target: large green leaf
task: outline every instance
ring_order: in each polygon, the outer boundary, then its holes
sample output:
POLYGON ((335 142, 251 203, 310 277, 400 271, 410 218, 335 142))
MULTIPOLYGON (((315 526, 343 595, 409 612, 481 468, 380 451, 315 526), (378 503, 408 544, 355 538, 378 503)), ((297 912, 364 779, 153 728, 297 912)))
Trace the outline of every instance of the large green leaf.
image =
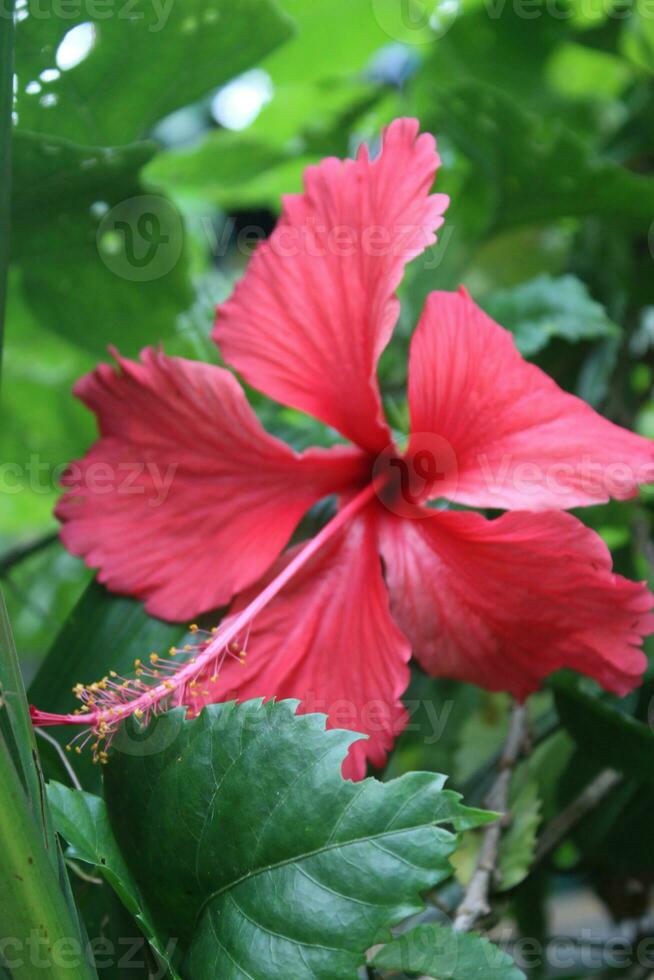
POLYGON ((380 969, 416 974, 426 974, 442 980, 524 980, 525 975, 514 963, 510 956, 488 940, 476 934, 457 933, 447 926, 430 924, 418 927, 404 934, 383 948, 374 958, 374 966, 380 969))
POLYGON ((69 845, 67 857, 92 865, 118 895, 125 907, 139 924, 144 934, 174 977, 177 977, 172 965, 170 944, 158 934, 146 905, 126 864, 111 829, 105 803, 101 798, 92 794, 72 789, 55 782, 50 782, 46 788, 56 830, 69 845))
POLYGON ((532 356, 542 349, 554 338, 560 338, 572 342, 620 335, 619 328, 611 322, 602 305, 592 300, 586 286, 574 276, 554 277, 543 275, 517 286, 492 293, 483 302, 486 311, 495 319, 514 334, 517 346, 523 355, 532 356))
POLYGON ((172 111, 196 99, 252 65, 293 34, 291 21, 279 11, 273 0, 159 0, 121 0, 107 11, 107 4, 80 4, 64 18, 55 13, 63 6, 56 0, 44 0, 36 13, 24 19, 18 28, 17 55, 19 82, 16 107, 21 127, 57 135, 89 145, 128 143, 147 134, 154 123, 172 111), (67 32, 83 23, 91 27, 96 40, 86 58, 68 70, 58 71, 57 51, 67 32))
POLYGON ((173 205, 160 195, 145 195, 137 175, 156 149, 153 143, 142 143, 118 149, 86 148, 61 140, 17 132, 14 141, 14 165, 17 175, 13 198, 12 219, 16 230, 12 242, 12 261, 21 267, 23 287, 30 307, 45 326, 94 351, 105 354, 108 343, 116 344, 124 354, 135 354, 143 345, 157 343, 174 330, 177 315, 190 305, 192 297, 188 276, 182 220, 173 205))
POLYGON ((166 932, 180 936, 188 948, 182 975, 190 980, 219 977, 223 980, 303 980, 355 980, 367 947, 389 938, 388 927, 422 908, 420 893, 451 876, 449 860, 457 839, 444 825, 460 829, 486 821, 490 815, 462 807, 457 794, 442 790, 445 777, 416 772, 385 784, 369 779, 357 784, 341 779, 341 762, 356 734, 324 730, 324 716, 295 714, 297 702, 210 705, 196 720, 184 720, 179 709, 154 722, 163 751, 139 755, 115 752, 106 770, 105 789, 112 824, 124 854, 142 890, 166 932))

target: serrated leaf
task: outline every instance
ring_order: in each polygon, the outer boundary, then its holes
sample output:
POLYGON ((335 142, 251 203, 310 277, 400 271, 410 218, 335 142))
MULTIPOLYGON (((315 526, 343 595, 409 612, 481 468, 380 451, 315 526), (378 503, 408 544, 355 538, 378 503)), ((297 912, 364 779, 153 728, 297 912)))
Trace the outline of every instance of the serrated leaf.
POLYGON ((154 912, 169 933, 180 936, 188 948, 182 974, 186 978, 292 980, 354 980, 370 945, 388 939, 390 926, 423 908, 420 893, 450 877, 452 870, 449 859, 457 838, 446 826, 459 830, 489 820, 486 814, 463 807, 457 794, 442 790, 446 777, 416 772, 385 784, 369 779, 357 784, 342 780, 341 763, 357 734, 325 730, 324 715, 296 715, 297 702, 261 703, 210 705, 196 720, 182 720, 181 710, 171 712, 155 722, 164 750, 141 757, 115 752, 105 772, 106 798, 113 827, 124 854, 154 912))
POLYGON ((170 955, 174 948, 158 934, 150 913, 126 864, 111 829, 105 802, 98 796, 70 788, 55 782, 50 782, 47 788, 48 798, 56 830, 69 845, 67 857, 92 865, 107 882, 133 917, 139 924, 144 934, 175 980, 179 978, 173 967, 170 955))
POLYGON ((575 277, 570 275, 555 278, 548 275, 543 275, 512 288, 494 292, 485 299, 483 306, 490 315, 513 333, 518 348, 524 356, 532 356, 544 348, 553 338, 559 338, 572 342, 619 336, 620 330, 609 318, 601 304, 592 299, 585 284, 575 277))
POLYGON ((525 975, 514 963, 510 956, 488 940, 476 934, 459 933, 446 926, 431 924, 418 927, 402 935, 386 946, 374 957, 373 965, 380 969, 427 975, 442 980, 524 980, 525 975))

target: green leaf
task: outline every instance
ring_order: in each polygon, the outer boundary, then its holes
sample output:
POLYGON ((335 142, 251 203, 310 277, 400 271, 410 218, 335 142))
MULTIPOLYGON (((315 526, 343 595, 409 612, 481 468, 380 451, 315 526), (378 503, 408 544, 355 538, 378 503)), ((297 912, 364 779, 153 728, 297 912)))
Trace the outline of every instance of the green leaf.
MULTIPOLYGON (((135 659, 143 657, 154 651, 161 652, 181 642, 186 632, 185 627, 160 621, 147 615, 141 602, 113 594, 94 581, 87 589, 54 642, 30 689, 30 701, 42 709, 62 713, 71 711, 76 705, 71 689, 79 681, 90 682, 104 676, 111 668, 122 674, 131 671, 135 659)), ((99 783, 99 768, 92 765, 88 753, 74 758, 78 774, 87 789, 94 789, 99 783)), ((53 728, 53 733, 63 744, 71 733, 53 728)))
POLYGON ((515 966, 511 957, 489 941, 476 934, 458 933, 449 927, 433 924, 418 927, 402 935, 386 946, 374 957, 373 964, 376 968, 413 974, 427 974, 442 980, 524 980, 525 974, 515 966))
POLYGON ((196 99, 245 70, 292 35, 292 23, 271 0, 190 0, 178 4, 171 0, 122 0, 108 11, 104 3, 77 5, 77 16, 57 16, 58 0, 44 0, 37 11, 18 24, 17 59, 20 82, 16 103, 21 128, 57 135, 88 145, 124 144, 147 135, 153 124, 176 109, 196 99), (83 23, 89 26, 94 43, 85 59, 67 70, 58 71, 57 51, 68 31, 83 23))
POLYGON ((654 756, 654 734, 649 726, 627 713, 627 704, 616 698, 603 696, 600 692, 594 690, 591 682, 571 674, 560 674, 553 678, 556 706, 561 720, 572 737, 581 749, 604 766, 613 768, 642 782, 652 782, 654 775, 652 760, 654 756))
POLYGON ((536 278, 509 289, 497 291, 486 297, 483 304, 487 312, 496 320, 513 333, 519 350, 525 356, 532 356, 544 348, 554 338, 560 338, 572 342, 619 336, 621 331, 608 317, 603 307, 592 299, 585 284, 572 275, 557 277, 542 275, 536 278))
POLYGON ((493 212, 489 228, 498 231, 520 225, 551 222, 559 217, 595 215, 611 219, 612 224, 647 234, 650 214, 654 212, 654 178, 635 173, 598 154, 592 146, 563 124, 556 113, 537 114, 527 110, 512 97, 490 87, 462 84, 445 91, 436 88, 433 98, 434 107, 424 122, 434 131, 448 136, 476 167, 478 180, 492 193, 494 200, 493 212), (477 119, 479 124, 471 128, 470 119, 477 119))
POLYGON ((145 344, 155 344, 174 331, 177 315, 191 304, 192 294, 188 278, 183 225, 179 213, 164 196, 144 194, 138 178, 139 169, 153 156, 155 145, 143 143, 117 149, 80 146, 61 140, 17 132, 14 141, 14 166, 17 176, 14 190, 12 220, 16 230, 12 240, 12 261, 21 267, 23 287, 30 307, 42 324, 84 347, 105 355, 108 342, 117 345, 123 354, 134 354, 145 344))
POLYGON ((83 938, 52 826, 21 677, 3 599, 0 592, 0 836, 4 845, 0 865, 0 937, 12 937, 12 956, 11 975, 14 980, 32 980, 34 973, 33 942, 47 940, 51 951, 66 943, 68 956, 47 955, 47 950, 37 948, 40 955, 47 957, 48 976, 55 980, 90 980, 96 973, 86 961, 83 938))
POLYGON ((423 908, 420 894, 451 876, 449 859, 457 839, 444 825, 460 830, 493 819, 483 812, 463 808, 457 794, 442 790, 446 777, 416 772, 385 784, 369 779, 357 784, 341 779, 341 763, 357 734, 325 729, 324 715, 295 715, 297 701, 211 705, 196 720, 185 720, 179 709, 153 723, 163 750, 141 756, 115 752, 105 771, 105 791, 112 825, 128 863, 159 920, 188 946, 182 974, 186 978, 281 980, 322 977, 326 980, 355 980, 366 950, 374 943, 388 939, 390 926, 423 908))
MULTIPOLYGON (((4 741, 13 764, 26 792, 35 813, 39 813, 42 794, 42 785, 38 771, 35 766, 36 746, 34 731, 30 721, 24 686, 3 595, 0 590, 0 738, 4 741)), ((44 839, 50 846, 53 842, 53 837, 47 838, 47 825, 43 824, 44 839)))
POLYGON ((111 887, 140 926, 153 948, 175 978, 177 977, 172 965, 170 944, 158 934, 149 911, 127 866, 112 832, 104 800, 92 794, 72 789, 55 782, 50 782, 46 788, 56 830, 69 845, 67 857, 92 865, 111 887))

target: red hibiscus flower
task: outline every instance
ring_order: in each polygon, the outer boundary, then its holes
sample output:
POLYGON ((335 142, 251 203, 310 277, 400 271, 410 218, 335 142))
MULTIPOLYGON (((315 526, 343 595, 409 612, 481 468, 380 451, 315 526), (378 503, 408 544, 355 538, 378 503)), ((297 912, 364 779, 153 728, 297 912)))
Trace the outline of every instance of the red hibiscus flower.
POLYGON ((304 710, 325 710, 332 725, 368 733, 370 739, 353 746, 347 773, 360 777, 368 759, 380 766, 406 719, 400 699, 408 684, 411 651, 430 675, 456 678, 523 698, 559 667, 574 668, 621 695, 637 685, 646 663, 640 640, 654 630, 653 599, 644 586, 614 575, 606 545, 565 509, 630 496, 654 477, 653 444, 610 423, 520 357, 510 334, 484 314, 465 293, 431 293, 412 339, 408 370, 411 435, 405 452, 396 447, 382 408, 375 367, 398 318, 397 288, 406 263, 434 242, 448 198, 430 193, 439 161, 431 135, 419 135, 416 120, 399 119, 387 128, 379 156, 372 162, 364 146, 355 160, 328 159, 307 170, 304 194, 285 198, 283 215, 269 241, 261 244, 231 299, 219 309, 214 335, 226 362, 265 395, 318 418, 352 443, 298 454, 263 430, 232 373, 147 349, 137 364, 118 357, 118 372, 105 364, 79 382, 75 392, 98 416, 101 438, 63 480, 69 489, 57 508, 64 544, 96 568, 108 588, 142 598, 152 615, 179 621, 235 601, 220 634, 223 652, 237 631, 249 626, 248 660, 223 659, 216 679, 218 640, 207 641, 203 658, 166 683, 194 711, 210 700, 298 697, 304 710), (340 495, 340 514, 309 544, 281 553, 305 511, 330 493, 340 495), (429 506, 436 499, 509 511, 492 521, 474 512, 429 506))

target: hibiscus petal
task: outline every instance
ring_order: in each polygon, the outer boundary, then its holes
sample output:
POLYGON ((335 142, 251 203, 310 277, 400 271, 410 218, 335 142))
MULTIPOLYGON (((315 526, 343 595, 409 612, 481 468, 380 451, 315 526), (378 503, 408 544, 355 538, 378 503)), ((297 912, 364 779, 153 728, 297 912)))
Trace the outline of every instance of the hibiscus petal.
POLYGON ((101 438, 81 461, 71 464, 62 482, 68 488, 55 513, 64 524, 61 534, 66 548, 100 569, 99 580, 113 590, 144 598, 149 613, 170 620, 184 620, 227 603, 235 593, 258 579, 283 549, 303 513, 325 494, 341 491, 359 478, 364 456, 351 446, 311 450, 299 455, 264 431, 235 378, 227 370, 146 350, 140 363, 117 357, 120 371, 105 364, 79 381, 74 392, 98 416, 101 438))
MULTIPOLYGON (((367 759, 381 767, 396 735, 404 728, 407 718, 400 699, 408 684, 410 647, 390 616, 388 594, 383 581, 374 526, 363 514, 351 523, 306 565, 255 620, 247 639, 248 654, 244 665, 228 659, 215 683, 207 678, 197 684, 198 695, 190 704, 196 712, 206 703, 233 699, 244 700, 258 698, 300 698, 302 712, 319 711, 328 714, 328 727, 345 728, 369 735, 368 740, 355 743, 345 764, 344 775, 354 779, 364 777, 367 759)), ((238 597, 230 614, 242 610, 260 590, 284 566, 297 549, 291 549, 256 588, 238 597)))
POLYGON ((327 159, 306 170, 304 194, 285 197, 283 214, 270 239, 259 246, 231 299, 219 308, 214 336, 226 361, 240 372, 250 384, 283 403, 315 415, 369 451, 379 452, 390 443, 390 434, 383 417, 375 370, 378 359, 390 337, 400 310, 394 292, 400 282, 405 264, 435 241, 434 230, 442 224, 442 214, 448 202, 446 195, 429 195, 439 161, 432 135, 418 135, 418 121, 400 118, 385 130, 381 154, 372 162, 364 145, 356 160, 327 159))
POLYGON ((644 584, 632 582, 612 573, 610 553, 599 537, 569 514, 554 511, 546 513, 512 512, 491 521, 471 512, 433 512, 422 520, 403 520, 385 513, 380 519, 380 542, 394 617, 411 642, 415 654, 428 673, 468 681, 490 690, 509 691, 521 699, 539 687, 541 680, 557 669, 568 667, 593 678, 606 688, 621 695, 636 687, 647 664, 640 646, 642 637, 654 631, 653 598, 644 584))
POLYGON ((431 293, 410 347, 409 394, 413 437, 409 452, 429 449, 430 434, 436 437, 435 456, 446 459, 446 476, 435 484, 433 496, 443 496, 469 505, 522 510, 560 509, 606 501, 611 497, 625 499, 638 493, 638 485, 654 481, 654 442, 628 432, 600 416, 583 401, 561 390, 542 370, 522 359, 509 332, 493 322, 462 289, 459 293, 431 293), (448 452, 456 461, 456 468, 447 462, 448 452))

